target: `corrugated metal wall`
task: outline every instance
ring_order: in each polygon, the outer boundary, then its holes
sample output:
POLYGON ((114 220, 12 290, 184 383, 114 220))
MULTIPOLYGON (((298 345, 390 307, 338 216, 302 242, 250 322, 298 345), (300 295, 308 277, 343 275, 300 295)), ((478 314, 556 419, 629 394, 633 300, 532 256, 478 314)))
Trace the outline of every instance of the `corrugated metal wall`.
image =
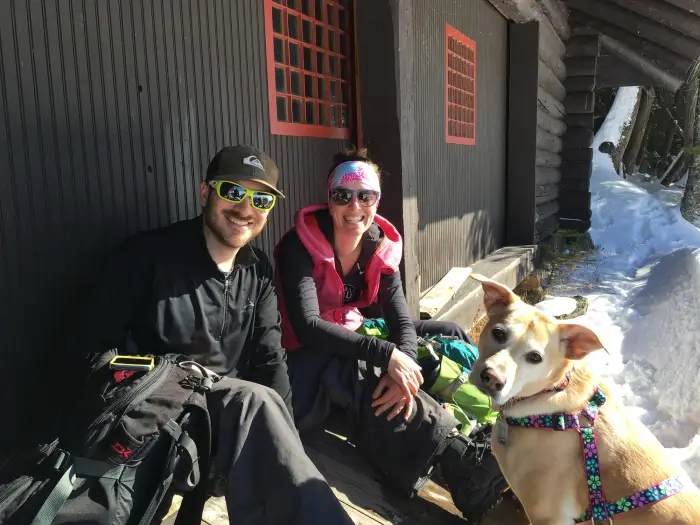
POLYGON ((287 200, 272 212, 267 231, 258 244, 271 253, 275 241, 291 224, 294 211, 303 204, 323 199, 325 174, 335 152, 344 146, 343 141, 273 136, 269 134, 263 0, 0 0, 0 337, 3 359, 31 355, 50 340, 72 292, 85 270, 118 241, 131 233, 193 216, 199 212, 198 185, 209 160, 222 145, 247 142, 268 151, 279 164, 287 200))
POLYGON ((418 249, 422 290, 436 284, 452 267, 468 265, 503 245, 505 222, 505 194, 507 111, 507 21, 485 0, 432 0, 415 2, 417 113, 419 193, 418 202, 420 216, 418 249), (445 140, 445 27, 448 23, 476 43, 477 55, 476 63, 477 127, 475 146, 447 144, 445 140))

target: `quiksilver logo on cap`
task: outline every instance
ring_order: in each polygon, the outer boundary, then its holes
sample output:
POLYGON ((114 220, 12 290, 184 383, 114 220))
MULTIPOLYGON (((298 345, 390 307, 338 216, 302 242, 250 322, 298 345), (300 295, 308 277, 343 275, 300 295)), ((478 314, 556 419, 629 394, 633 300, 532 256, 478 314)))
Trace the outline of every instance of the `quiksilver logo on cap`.
POLYGON ((259 159, 255 156, 248 156, 243 159, 243 163, 247 165, 250 165, 258 168, 264 171, 264 168, 262 164, 259 159))

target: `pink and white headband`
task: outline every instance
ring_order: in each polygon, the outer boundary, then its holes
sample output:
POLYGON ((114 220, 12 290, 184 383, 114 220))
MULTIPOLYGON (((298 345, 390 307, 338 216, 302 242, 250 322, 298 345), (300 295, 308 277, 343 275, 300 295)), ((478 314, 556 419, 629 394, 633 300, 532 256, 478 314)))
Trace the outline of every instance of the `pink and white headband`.
POLYGON ((375 169, 366 162, 358 161, 348 161, 342 163, 337 166, 328 178, 327 191, 331 190, 349 182, 358 181, 364 183, 371 189, 380 192, 380 186, 379 175, 375 169))

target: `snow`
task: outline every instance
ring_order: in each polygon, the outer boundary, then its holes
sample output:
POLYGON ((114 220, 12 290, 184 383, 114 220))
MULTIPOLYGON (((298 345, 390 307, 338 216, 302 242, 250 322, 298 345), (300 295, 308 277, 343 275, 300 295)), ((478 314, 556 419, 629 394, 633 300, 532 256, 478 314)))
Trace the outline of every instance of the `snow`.
POLYGON ((597 352, 588 358, 616 388, 624 403, 659 439, 680 462, 696 484, 700 485, 700 320, 700 230, 684 220, 679 210, 683 182, 668 189, 641 176, 626 181, 616 173, 609 155, 598 152, 598 146, 605 141, 617 142, 620 132, 631 118, 639 88, 620 88, 608 117, 596 136, 594 144, 594 169, 591 183, 592 201, 592 225, 590 233, 599 251, 591 268, 587 266, 570 272, 566 285, 553 293, 587 296, 589 303, 588 312, 580 319, 600 333, 609 353, 597 352))
POLYGON ((576 310, 577 304, 576 299, 569 297, 551 297, 539 302, 535 306, 539 309, 555 317, 570 314, 576 310))

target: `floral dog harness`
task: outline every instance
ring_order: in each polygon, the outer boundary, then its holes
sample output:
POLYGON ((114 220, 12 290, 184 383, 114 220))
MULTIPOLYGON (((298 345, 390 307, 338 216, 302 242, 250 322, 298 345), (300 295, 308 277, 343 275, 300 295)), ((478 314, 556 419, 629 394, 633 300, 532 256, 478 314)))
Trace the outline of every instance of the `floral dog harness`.
POLYGON ((600 388, 596 388, 586 407, 579 414, 556 414, 533 416, 519 418, 505 417, 506 425, 530 428, 538 428, 551 429, 556 431, 575 430, 580 434, 589 493, 589 507, 584 515, 577 519, 576 524, 596 520, 607 520, 612 524, 612 516, 647 506, 670 497, 680 492, 683 488, 683 483, 680 476, 674 476, 651 487, 615 502, 611 502, 606 500, 601 478, 597 436, 594 428, 595 420, 601 407, 607 399, 600 388), (580 427, 579 415, 583 415, 591 422, 591 427, 580 427))

